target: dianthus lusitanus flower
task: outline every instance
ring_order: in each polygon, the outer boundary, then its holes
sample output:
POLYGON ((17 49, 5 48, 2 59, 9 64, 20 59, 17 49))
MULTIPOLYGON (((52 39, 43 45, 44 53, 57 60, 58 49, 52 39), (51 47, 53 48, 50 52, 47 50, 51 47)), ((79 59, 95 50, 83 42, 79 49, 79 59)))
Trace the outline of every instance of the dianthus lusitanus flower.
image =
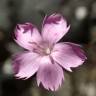
POLYGON ((36 72, 36 76, 38 87, 41 83, 43 86, 43 87, 49 90, 56 91, 62 83, 62 82, 64 79, 63 69, 67 70, 68 71, 73 71, 71 70, 72 66, 73 68, 77 67, 82 64, 83 64, 84 60, 85 62, 86 56, 84 55, 84 51, 82 50, 80 45, 68 42, 62 42, 58 43, 58 42, 68 31, 70 27, 71 26, 67 26, 67 23, 63 16, 59 14, 53 14, 50 16, 46 16, 43 22, 41 32, 41 34, 38 30, 34 25, 30 23, 20 24, 17 25, 14 34, 14 39, 19 45, 25 49, 27 49, 26 51, 19 53, 14 56, 13 57, 12 61, 15 74, 16 77, 22 79, 27 79, 34 75, 36 72))

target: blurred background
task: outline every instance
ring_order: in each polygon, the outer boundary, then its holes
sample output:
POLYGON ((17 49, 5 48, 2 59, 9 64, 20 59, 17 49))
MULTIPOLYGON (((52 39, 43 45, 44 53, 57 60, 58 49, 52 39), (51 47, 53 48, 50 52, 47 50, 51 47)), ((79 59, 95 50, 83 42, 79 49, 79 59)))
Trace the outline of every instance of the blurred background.
POLYGON ((0 96, 96 96, 96 0, 0 0, 0 96), (74 71, 71 73, 65 71, 64 73, 65 77, 65 80, 60 88, 57 92, 50 92, 41 87, 37 87, 35 76, 34 77, 27 80, 18 80, 14 78, 11 64, 11 56, 17 52, 24 50, 16 44, 13 40, 12 38, 12 34, 16 25, 16 24, 20 23, 31 22, 36 25, 37 25, 39 29, 41 28, 41 24, 43 19, 46 14, 50 15, 51 14, 55 12, 58 12, 62 14, 67 20, 69 25, 71 23, 71 27, 69 33, 61 40, 64 41, 69 41, 75 43, 82 44, 88 58, 88 60, 81 66, 72 70, 74 71))

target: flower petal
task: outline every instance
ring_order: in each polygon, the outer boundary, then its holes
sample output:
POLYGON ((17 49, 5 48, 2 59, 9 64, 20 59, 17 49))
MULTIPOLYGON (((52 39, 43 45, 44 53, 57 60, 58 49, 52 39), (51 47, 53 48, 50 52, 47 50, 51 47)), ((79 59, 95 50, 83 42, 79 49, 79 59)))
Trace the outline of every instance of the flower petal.
POLYGON ((73 71, 71 69, 71 67, 77 67, 82 64, 83 64, 84 60, 85 62, 86 56, 85 57, 84 52, 79 45, 71 43, 65 42, 67 43, 59 43, 54 46, 53 53, 51 55, 56 62, 58 62, 58 64, 59 64, 64 68, 69 71, 73 71))
POLYGON ((70 27, 69 25, 67 28, 67 23, 65 19, 63 18, 64 17, 59 14, 52 14, 52 15, 48 17, 46 15, 46 18, 45 18, 43 23, 42 34, 44 41, 47 41, 51 43, 55 43, 59 41, 68 31, 70 27))
POLYGON ((22 47, 29 50, 32 50, 33 44, 32 46, 32 42, 39 43, 41 41, 41 37, 40 34, 35 26, 30 23, 26 23, 24 24, 18 24, 16 27, 15 32, 14 36, 15 34, 14 40, 22 47))
POLYGON ((14 56, 13 57, 12 61, 13 67, 13 71, 15 72, 15 76, 19 78, 28 79, 29 78, 36 73, 39 67, 39 63, 38 58, 39 60, 39 55, 35 53, 31 52, 23 52, 25 53, 20 53, 14 56))
POLYGON ((47 89, 47 90, 51 89, 49 90, 56 91, 59 87, 60 86, 61 86, 62 81, 64 78, 63 71, 61 67, 57 64, 46 64, 42 66, 41 65, 37 73, 37 82, 39 87, 40 83, 42 83, 43 87, 47 89))

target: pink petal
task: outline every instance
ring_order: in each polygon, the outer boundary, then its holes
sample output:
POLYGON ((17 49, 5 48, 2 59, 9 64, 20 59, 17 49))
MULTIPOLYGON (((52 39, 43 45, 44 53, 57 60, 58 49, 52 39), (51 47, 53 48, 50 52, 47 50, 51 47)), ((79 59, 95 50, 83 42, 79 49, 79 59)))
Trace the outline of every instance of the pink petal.
POLYGON ((79 45, 71 43, 67 43, 69 42, 65 43, 59 43, 54 46, 53 53, 51 55, 56 62, 58 62, 58 64, 59 64, 64 68, 69 71, 73 71, 71 69, 71 67, 77 67, 82 64, 83 64, 86 58, 86 55, 85 57, 84 52, 79 45))
POLYGON ((37 28, 30 23, 27 23, 23 24, 18 24, 16 27, 15 32, 14 36, 15 34, 14 40, 22 47, 29 50, 32 50, 33 44, 32 46, 32 42, 39 43, 41 41, 41 37, 39 32, 38 32, 37 28))
POLYGON ((48 90, 56 91, 59 87, 60 86, 61 86, 62 81, 64 78, 63 71, 61 67, 57 64, 44 64, 42 67, 41 65, 37 73, 37 82, 39 87, 40 83, 42 83, 43 87, 47 89, 48 90))
POLYGON ((67 23, 65 19, 63 18, 64 17, 59 14, 53 14, 50 16, 45 18, 43 24, 42 34, 44 41, 47 41, 51 43, 55 43, 59 41, 68 31, 70 27, 69 25, 67 28, 67 23))
POLYGON ((39 63, 38 58, 39 60, 39 55, 35 53, 31 52, 23 52, 25 53, 20 53, 14 56, 13 57, 12 62, 13 66, 13 70, 16 74, 14 75, 19 78, 28 79, 29 78, 36 73, 39 67, 39 63))

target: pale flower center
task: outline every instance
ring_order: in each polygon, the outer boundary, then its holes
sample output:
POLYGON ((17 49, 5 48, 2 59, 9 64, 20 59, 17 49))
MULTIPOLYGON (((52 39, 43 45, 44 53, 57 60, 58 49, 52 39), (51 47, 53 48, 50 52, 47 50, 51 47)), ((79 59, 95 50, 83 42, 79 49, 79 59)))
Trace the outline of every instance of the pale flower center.
POLYGON ((51 49, 50 48, 46 48, 45 51, 46 54, 50 54, 51 53, 51 49))
POLYGON ((52 47, 51 47, 48 45, 44 43, 44 44, 37 45, 39 44, 33 42, 30 44, 34 44, 35 46, 33 49, 34 52, 39 54, 42 55, 50 55, 52 51, 52 47))

